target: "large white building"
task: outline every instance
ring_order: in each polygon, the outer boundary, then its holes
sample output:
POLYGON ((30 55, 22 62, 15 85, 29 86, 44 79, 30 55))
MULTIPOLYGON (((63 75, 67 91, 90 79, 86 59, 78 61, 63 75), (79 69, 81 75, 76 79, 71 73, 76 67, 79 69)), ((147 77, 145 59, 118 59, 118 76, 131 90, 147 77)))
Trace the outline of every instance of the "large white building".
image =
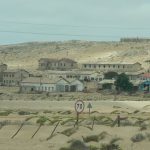
POLYGON ((142 68, 141 64, 137 62, 135 63, 94 63, 86 62, 88 63, 83 63, 81 68, 84 70, 94 70, 102 72, 108 72, 112 71, 120 73, 123 72, 131 72, 140 71, 142 68))

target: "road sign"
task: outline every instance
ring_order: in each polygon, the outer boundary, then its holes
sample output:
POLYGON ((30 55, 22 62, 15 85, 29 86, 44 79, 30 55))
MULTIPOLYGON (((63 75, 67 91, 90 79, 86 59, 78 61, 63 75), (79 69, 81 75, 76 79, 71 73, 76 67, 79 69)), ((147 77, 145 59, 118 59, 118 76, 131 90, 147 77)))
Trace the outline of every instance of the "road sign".
POLYGON ((82 100, 78 100, 75 104, 75 109, 78 114, 83 112, 85 106, 83 101, 82 100))
POLYGON ((89 110, 89 114, 90 116, 91 111, 90 111, 92 107, 91 103, 89 101, 89 103, 87 107, 89 110))
POLYGON ((79 114, 83 112, 85 106, 83 101, 81 100, 77 100, 79 101, 76 101, 75 105, 75 109, 77 113, 77 116, 76 125, 78 125, 79 115, 79 114))

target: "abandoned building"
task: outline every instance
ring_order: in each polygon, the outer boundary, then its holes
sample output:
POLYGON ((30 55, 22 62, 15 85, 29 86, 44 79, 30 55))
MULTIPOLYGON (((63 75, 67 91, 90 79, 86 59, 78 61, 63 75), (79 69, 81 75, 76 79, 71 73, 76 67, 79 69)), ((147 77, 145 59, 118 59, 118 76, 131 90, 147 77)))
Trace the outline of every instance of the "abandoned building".
POLYGON ((51 92, 49 93, 54 92, 78 92, 83 91, 84 87, 83 83, 78 80, 74 79, 75 80, 69 80, 62 78, 56 78, 51 79, 44 77, 30 77, 25 79, 21 82, 20 87, 20 91, 25 93, 38 92, 51 92))
POLYGON ((71 59, 65 58, 59 59, 61 60, 56 59, 46 58, 41 58, 39 61, 39 68, 37 69, 42 70, 67 70, 76 69, 77 67, 77 62, 71 59))
POLYGON ((134 72, 142 70, 142 67, 140 63, 136 62, 137 63, 86 63, 82 64, 82 69, 85 70, 95 70, 103 72, 107 72, 111 71, 119 73, 126 72, 134 72))
POLYGON ((21 81, 26 78, 30 76, 30 73, 23 69, 12 69, 10 70, 9 68, 7 71, 6 69, 3 73, 3 83, 1 83, 5 86, 19 86, 21 81))
POLYGON ((0 85, 2 85, 3 81, 3 73, 6 69, 7 71, 7 65, 2 63, 0 65, 0 85))
POLYGON ((44 71, 43 74, 46 78, 47 77, 51 79, 57 77, 63 77, 67 79, 77 79, 81 81, 101 81, 104 77, 104 75, 100 73, 93 71, 83 71, 79 70, 69 71, 58 71, 51 70, 47 71, 44 71))

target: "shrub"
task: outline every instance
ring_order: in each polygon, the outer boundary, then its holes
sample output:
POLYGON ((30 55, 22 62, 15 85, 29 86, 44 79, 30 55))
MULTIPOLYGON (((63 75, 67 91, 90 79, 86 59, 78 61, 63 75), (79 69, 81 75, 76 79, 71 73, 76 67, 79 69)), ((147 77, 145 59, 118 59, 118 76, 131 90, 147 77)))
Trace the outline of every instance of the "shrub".
POLYGON ((147 130, 147 126, 144 124, 142 124, 140 128, 140 131, 147 130))
POLYGON ((89 142, 93 141, 94 142, 99 142, 99 135, 93 135, 85 137, 82 136, 84 142, 88 143, 89 142))
POLYGON ((135 135, 131 138, 131 141, 135 143, 136 142, 140 142, 144 140, 145 138, 145 136, 143 134, 139 133, 135 135))
POLYGON ((48 119, 50 118, 44 117, 46 116, 41 116, 37 121, 38 124, 43 125, 44 125, 45 122, 50 120, 48 119))
POLYGON ((100 150, 121 150, 120 146, 117 144, 102 144, 100 150))
POLYGON ((95 146, 91 145, 90 147, 89 145, 89 150, 99 150, 99 148, 95 146))
POLYGON ((106 144, 102 144, 100 150, 121 150, 120 146, 117 144, 115 143, 118 141, 123 139, 116 137, 114 138, 110 141, 110 142, 106 144))
POLYGON ((35 115, 39 113, 37 112, 33 112, 23 111, 19 111, 18 114, 21 115, 27 115, 34 114, 35 115))
POLYGON ((150 142, 150 133, 146 133, 146 136, 150 142))
POLYGON ((63 134, 67 136, 71 136, 73 134, 77 132, 78 128, 71 128, 67 129, 61 132, 61 134, 63 134))
POLYGON ((90 150, 84 143, 78 140, 74 140, 76 141, 73 141, 71 145, 69 146, 71 147, 65 148, 60 148, 60 150, 90 150))
POLYGON ((23 111, 19 111, 18 114, 21 115, 30 115, 30 112, 23 111))
POLYGON ((13 112, 11 110, 7 110, 7 111, 0 112, 0 116, 7 116, 11 113, 13 112))

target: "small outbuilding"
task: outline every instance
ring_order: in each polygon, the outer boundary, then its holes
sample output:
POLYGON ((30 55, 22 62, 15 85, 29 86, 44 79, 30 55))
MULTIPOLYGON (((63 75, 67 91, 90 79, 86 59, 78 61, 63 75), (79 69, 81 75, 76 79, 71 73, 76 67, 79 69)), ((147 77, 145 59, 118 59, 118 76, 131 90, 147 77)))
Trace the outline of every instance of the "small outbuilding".
POLYGON ((150 79, 149 81, 147 80, 148 81, 144 81, 139 85, 139 89, 142 91, 146 92, 150 92, 150 79))
POLYGON ((116 87, 114 86, 115 80, 113 79, 105 79, 101 81, 98 83, 98 90, 102 90, 107 89, 112 90, 116 87))

